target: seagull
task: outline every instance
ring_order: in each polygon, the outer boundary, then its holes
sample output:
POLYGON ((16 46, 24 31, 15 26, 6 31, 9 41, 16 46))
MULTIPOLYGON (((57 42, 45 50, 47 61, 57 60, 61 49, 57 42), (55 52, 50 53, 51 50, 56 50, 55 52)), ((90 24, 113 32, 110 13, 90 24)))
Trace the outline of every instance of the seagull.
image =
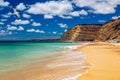
POLYGON ((20 15, 14 7, 13 10, 14 11, 13 14, 15 14, 19 19, 20 17, 20 15))

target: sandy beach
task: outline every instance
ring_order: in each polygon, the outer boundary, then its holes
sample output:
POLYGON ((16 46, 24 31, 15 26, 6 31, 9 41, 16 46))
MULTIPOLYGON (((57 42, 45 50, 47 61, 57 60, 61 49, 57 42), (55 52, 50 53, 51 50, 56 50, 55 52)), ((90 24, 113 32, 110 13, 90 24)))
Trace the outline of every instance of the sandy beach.
POLYGON ((6 73, 2 74, 0 74, 0 80, 120 80, 120 46, 118 45, 111 44, 107 43, 97 42, 95 43, 91 43, 82 47, 80 47, 74 50, 68 52, 64 52, 60 54, 50 57, 48 57, 48 59, 41 63, 37 63, 30 65, 27 66, 22 68, 23 69, 17 69, 11 72, 6 73))
POLYGON ((92 44, 91 44, 82 48, 78 49, 80 51, 86 54, 87 56, 86 62, 91 63, 92 65, 91 70, 90 68, 88 73, 83 75, 76 80, 120 80, 120 46, 115 44, 109 43, 94 43, 92 44))

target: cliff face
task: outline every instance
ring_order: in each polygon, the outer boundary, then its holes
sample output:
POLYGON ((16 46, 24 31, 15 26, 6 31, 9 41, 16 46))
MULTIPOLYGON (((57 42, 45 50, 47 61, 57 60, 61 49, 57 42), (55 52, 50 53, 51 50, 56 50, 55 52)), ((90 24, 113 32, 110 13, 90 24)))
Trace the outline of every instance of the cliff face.
POLYGON ((71 41, 69 42, 76 41, 93 41, 96 37, 97 32, 101 29, 102 25, 78 25, 76 26, 64 33, 61 37, 61 41, 71 41))
POLYGON ((108 22, 105 24, 104 24, 102 28, 98 31, 97 36, 95 40, 100 41, 105 41, 109 40, 120 39, 120 17, 119 19, 113 20, 109 22, 108 22))
POLYGON ((115 40, 120 40, 120 18, 118 19, 112 20, 108 22, 103 25, 78 25, 69 30, 65 33, 62 35, 61 40, 62 41, 72 41, 70 42, 75 41, 95 41, 93 40, 100 41, 115 40))

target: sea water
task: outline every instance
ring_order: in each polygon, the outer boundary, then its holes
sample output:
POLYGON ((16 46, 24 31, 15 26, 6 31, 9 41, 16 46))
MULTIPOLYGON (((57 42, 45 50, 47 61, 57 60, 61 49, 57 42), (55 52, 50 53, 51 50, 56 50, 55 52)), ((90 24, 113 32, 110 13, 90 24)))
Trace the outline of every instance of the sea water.
POLYGON ((57 42, 0 42, 0 72, 4 72, 14 68, 28 64, 34 63, 41 59, 41 58, 46 56, 48 55, 52 55, 64 50, 69 49, 75 49, 76 47, 76 45, 80 45, 83 43, 73 43, 57 42))

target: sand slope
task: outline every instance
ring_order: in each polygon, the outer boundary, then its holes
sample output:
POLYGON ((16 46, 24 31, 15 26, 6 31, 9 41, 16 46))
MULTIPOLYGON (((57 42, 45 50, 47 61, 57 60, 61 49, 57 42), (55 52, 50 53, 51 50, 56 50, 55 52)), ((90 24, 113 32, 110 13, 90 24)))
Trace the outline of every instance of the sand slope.
POLYGON ((92 64, 93 65, 87 74, 85 74, 77 79, 78 80, 120 80, 120 46, 117 46, 106 43, 95 43, 91 44, 80 49, 77 50, 81 51, 87 55, 87 59, 86 62, 88 62, 92 64))

